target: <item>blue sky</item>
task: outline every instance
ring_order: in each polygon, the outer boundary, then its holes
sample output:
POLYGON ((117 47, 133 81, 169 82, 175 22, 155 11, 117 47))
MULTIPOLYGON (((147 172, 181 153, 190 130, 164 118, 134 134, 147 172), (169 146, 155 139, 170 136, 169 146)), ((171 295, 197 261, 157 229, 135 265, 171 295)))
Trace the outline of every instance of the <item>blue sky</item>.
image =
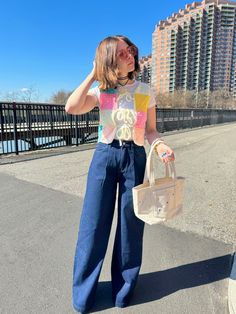
POLYGON ((3 100, 5 95, 10 92, 19 92, 30 87, 38 92, 38 101, 47 102, 53 93, 61 89, 68 91, 75 89, 84 79, 91 70, 96 48, 101 40, 110 35, 123 34, 130 38, 139 48, 140 56, 151 54, 151 45, 152 35, 155 26, 161 19, 165 19, 174 12, 184 7, 186 3, 192 3, 184 0, 138 1, 121 0, 117 1, 103 1, 69 0, 65 1, 45 0, 10 0, 2 1, 0 7, 0 99, 3 100))

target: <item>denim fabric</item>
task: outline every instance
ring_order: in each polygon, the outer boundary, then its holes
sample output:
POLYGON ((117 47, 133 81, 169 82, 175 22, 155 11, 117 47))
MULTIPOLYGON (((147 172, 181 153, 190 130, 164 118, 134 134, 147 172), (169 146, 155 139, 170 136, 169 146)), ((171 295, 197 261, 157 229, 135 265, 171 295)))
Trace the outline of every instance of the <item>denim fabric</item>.
POLYGON ((99 142, 96 147, 89 170, 86 191, 83 208, 81 216, 74 261, 73 282, 73 305, 75 309, 81 312, 85 312, 93 305, 98 281, 107 248, 113 217, 115 205, 117 186, 118 188, 118 217, 115 240, 113 250, 111 271, 112 283, 112 292, 113 300, 116 306, 123 307, 128 304, 136 283, 141 265, 142 257, 142 243, 144 227, 144 223, 135 216, 133 208, 132 189, 135 186, 143 182, 146 160, 146 155, 144 147, 134 144, 134 142, 128 142, 120 146, 119 141, 115 140, 110 144, 107 144, 99 142))

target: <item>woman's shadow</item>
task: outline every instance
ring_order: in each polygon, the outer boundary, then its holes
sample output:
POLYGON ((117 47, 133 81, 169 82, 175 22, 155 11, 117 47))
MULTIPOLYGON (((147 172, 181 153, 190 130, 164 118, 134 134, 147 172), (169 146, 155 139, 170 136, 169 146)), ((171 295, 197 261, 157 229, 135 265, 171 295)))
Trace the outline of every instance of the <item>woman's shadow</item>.
MULTIPOLYGON (((165 270, 140 275, 138 281, 130 306, 158 300, 179 290, 203 285, 218 281, 229 277, 232 261, 232 256, 229 254, 223 256, 180 266, 165 270)), ((105 282, 99 282, 96 297, 96 303, 92 309, 92 312, 102 311, 103 310, 114 307, 114 306, 111 300, 111 284, 110 280, 105 282)))

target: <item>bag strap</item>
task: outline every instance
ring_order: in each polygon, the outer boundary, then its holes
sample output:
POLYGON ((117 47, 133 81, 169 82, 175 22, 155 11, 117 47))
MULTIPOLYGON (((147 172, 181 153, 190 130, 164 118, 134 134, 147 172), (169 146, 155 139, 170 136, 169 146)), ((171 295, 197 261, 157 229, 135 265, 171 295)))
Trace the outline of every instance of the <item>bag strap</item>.
MULTIPOLYGON (((146 167, 147 173, 147 178, 151 186, 154 185, 155 185, 155 176, 153 166, 153 155, 157 153, 154 152, 154 150, 157 140, 155 140, 152 144, 147 159, 146 167)), ((170 177, 170 176, 174 179, 176 179, 176 174, 175 165, 173 161, 171 162, 165 163, 165 177, 170 177)))

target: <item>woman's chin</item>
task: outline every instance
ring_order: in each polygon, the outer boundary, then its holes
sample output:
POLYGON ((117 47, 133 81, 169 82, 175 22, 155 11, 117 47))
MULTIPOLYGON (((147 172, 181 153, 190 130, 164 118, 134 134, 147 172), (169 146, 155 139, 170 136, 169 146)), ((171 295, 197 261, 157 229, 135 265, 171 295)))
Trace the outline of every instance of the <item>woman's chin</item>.
POLYGON ((130 65, 129 68, 128 72, 133 72, 135 68, 134 65, 130 65))

